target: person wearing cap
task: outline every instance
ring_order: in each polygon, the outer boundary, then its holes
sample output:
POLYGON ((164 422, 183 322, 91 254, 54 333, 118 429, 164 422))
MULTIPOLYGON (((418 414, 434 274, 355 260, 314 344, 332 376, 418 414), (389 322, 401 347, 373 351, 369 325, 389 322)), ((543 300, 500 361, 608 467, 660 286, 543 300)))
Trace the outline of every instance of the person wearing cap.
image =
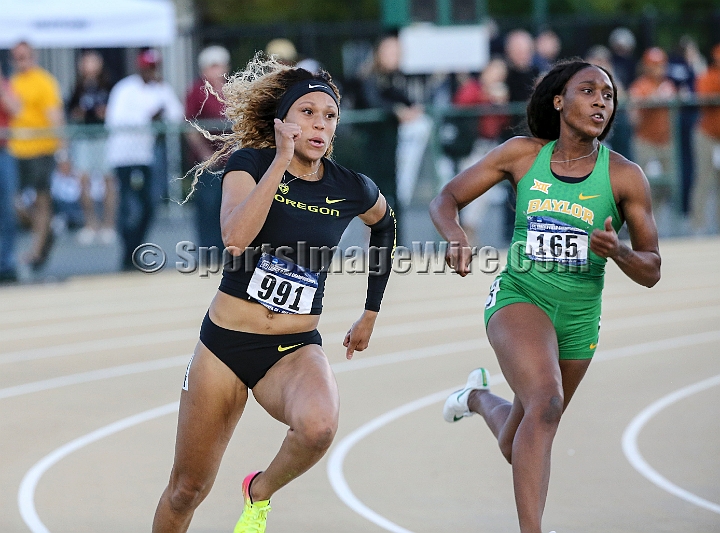
POLYGON ((675 170, 676 164, 672 148, 672 126, 669 106, 657 106, 663 102, 668 103, 677 96, 675 85, 666 73, 668 61, 668 57, 664 50, 658 47, 651 47, 644 51, 641 62, 641 73, 628 89, 631 107, 630 118, 634 128, 633 148, 634 160, 644 171, 651 185, 653 204, 657 210, 662 203, 670 199, 672 186, 676 174, 675 170))
POLYGON ((268 56, 273 57, 282 64, 290 66, 294 65, 297 60, 298 55, 295 45, 288 38, 275 38, 268 42, 265 49, 265 52, 268 56))
MULTIPOLYGON (((707 71, 698 77, 695 88, 699 99, 714 99, 714 105, 708 105, 700 107, 700 115, 694 134, 695 159, 696 169, 693 187, 691 194, 691 217, 692 227, 695 232, 703 232, 709 229, 708 224, 708 201, 714 194, 717 213, 720 213, 720 102, 720 43, 712 47, 710 62, 707 71)), ((717 216, 713 222, 713 231, 717 229, 717 216)))
POLYGON ((229 133, 222 136, 222 147, 194 171, 197 176, 229 155, 222 177, 221 229, 227 251, 222 280, 202 324, 199 341, 187 368, 181 393, 174 462, 168 484, 157 507, 152 529, 153 533, 187 532, 194 511, 211 490, 226 448, 247 403, 250 389, 256 401, 273 417, 289 427, 278 453, 264 470, 248 474, 241 485, 245 505, 233 533, 264 533, 272 495, 316 464, 330 447, 338 427, 339 405, 338 387, 317 330, 329 265, 344 230, 356 216, 370 228, 367 292, 363 313, 349 328, 343 342, 348 359, 368 346, 391 269, 395 242, 395 216, 372 179, 336 164, 331 157, 340 111, 340 93, 325 71, 316 74, 258 55, 223 87, 226 117, 233 123, 229 133))
POLYGON ((137 72, 121 80, 111 89, 106 110, 105 125, 110 131, 106 147, 106 160, 109 167, 113 168, 118 181, 120 196, 118 215, 119 232, 123 242, 121 261, 121 270, 133 270, 132 256, 135 249, 144 242, 145 236, 154 216, 154 207, 159 198, 152 198, 152 167, 155 161, 156 131, 152 124, 160 122, 178 123, 183 120, 184 111, 183 106, 170 85, 159 78, 160 52, 154 49, 146 49, 137 55, 137 72))
POLYGON ((613 71, 618 81, 626 88, 636 79, 637 60, 634 56, 636 45, 636 39, 632 31, 625 27, 617 27, 609 34, 608 44, 612 54, 611 59, 613 71))
POLYGON ((58 131, 65 123, 62 99, 58 83, 54 76, 38 65, 36 52, 28 42, 20 42, 12 48, 11 55, 15 73, 10 77, 10 87, 14 96, 10 101, 10 127, 12 135, 8 143, 8 150, 17 162, 20 190, 34 190, 34 203, 18 215, 29 218, 34 237, 31 249, 24 261, 34 270, 40 269, 47 262, 54 238, 51 228, 52 210, 52 201, 50 193, 51 176, 55 166, 55 153, 66 150, 65 142, 58 131))
MULTIPOLYGON (((222 88, 230 67, 230 54, 223 46, 213 45, 203 49, 198 56, 198 64, 201 76, 193 83, 187 93, 185 103, 185 116, 214 135, 222 133, 225 119, 223 112, 224 108, 222 101, 222 88)), ((220 251, 224 248, 220 228, 221 185, 218 176, 210 171, 205 171, 199 178, 193 198, 195 206, 195 213, 197 240, 195 244, 199 247, 217 247, 220 251)), ((218 147, 217 143, 207 140, 200 131, 192 129, 186 135, 192 166, 209 159, 218 147)))

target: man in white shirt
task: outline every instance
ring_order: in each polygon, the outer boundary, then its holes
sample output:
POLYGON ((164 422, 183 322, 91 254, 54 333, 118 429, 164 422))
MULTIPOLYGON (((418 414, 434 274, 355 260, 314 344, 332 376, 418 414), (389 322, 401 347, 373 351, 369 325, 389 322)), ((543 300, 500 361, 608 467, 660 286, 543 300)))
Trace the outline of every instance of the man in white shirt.
POLYGON ((122 270, 133 270, 132 255, 134 250, 144 241, 147 230, 153 218, 156 198, 152 198, 152 171, 156 133, 153 127, 153 122, 180 122, 184 116, 184 107, 169 85, 159 79, 160 53, 154 49, 148 49, 139 54, 137 60, 138 74, 131 75, 119 81, 110 92, 106 113, 105 125, 110 131, 107 144, 107 164, 114 169, 119 183, 120 196, 119 215, 119 231, 123 241, 122 270))

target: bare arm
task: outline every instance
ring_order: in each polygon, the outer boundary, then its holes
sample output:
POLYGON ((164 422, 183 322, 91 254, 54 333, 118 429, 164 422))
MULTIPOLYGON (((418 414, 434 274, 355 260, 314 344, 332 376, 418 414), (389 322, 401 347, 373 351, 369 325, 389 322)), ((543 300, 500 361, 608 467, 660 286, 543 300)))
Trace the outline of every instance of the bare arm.
POLYGON ((285 172, 293 156, 295 139, 300 136, 300 128, 297 124, 284 123, 275 118, 275 132, 277 149, 275 159, 257 184, 246 171, 232 171, 226 174, 223 181, 223 192, 220 219, 223 242, 234 255, 240 255, 256 236, 264 224, 275 194, 285 172))
POLYGON ((605 229, 592 231, 589 249, 601 257, 612 258, 622 271, 635 282, 647 287, 653 287, 660 279, 661 258, 659 252, 657 228, 652 212, 650 186, 642 170, 634 163, 624 160, 611 163, 611 176, 614 171, 617 178, 613 180, 613 188, 617 188, 618 205, 627 223, 631 243, 630 247, 619 241, 617 234, 612 227, 610 217, 605 221, 605 229))
POLYGON ((472 201, 486 192, 493 186, 506 179, 519 180, 530 167, 530 166, 544 142, 534 139, 518 137, 511 139, 490 152, 479 161, 453 178, 430 203, 430 215, 437 230, 446 241, 458 244, 447 249, 446 260, 449 266, 462 276, 467 275, 472 258, 467 236, 459 222, 459 211, 472 201))
POLYGON ((0 74, 0 105, 4 108, 7 113, 13 117, 19 113, 21 109, 21 102, 13 92, 8 81, 0 74))

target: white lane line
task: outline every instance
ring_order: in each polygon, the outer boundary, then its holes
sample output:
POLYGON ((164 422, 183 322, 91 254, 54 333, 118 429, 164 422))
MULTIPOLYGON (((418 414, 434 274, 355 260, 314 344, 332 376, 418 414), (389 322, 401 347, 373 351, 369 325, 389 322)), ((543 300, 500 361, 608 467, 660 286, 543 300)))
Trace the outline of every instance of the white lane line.
POLYGON ((154 419, 178 411, 179 402, 173 402, 117 421, 76 439, 58 448, 34 465, 23 478, 18 494, 18 504, 22 518, 33 533, 51 533, 39 518, 34 503, 34 494, 38 483, 43 474, 51 467, 65 457, 81 448, 108 436, 146 421, 154 419))
POLYGON ((0 389, 0 399, 8 398, 62 387, 123 376, 170 368, 176 366, 187 365, 191 354, 180 356, 176 356, 150 361, 117 366, 52 378, 0 389))
MULTIPOLYGON (((0 398, 9 397, 52 388, 141 372, 156 369, 187 364, 187 356, 179 356, 149 362, 126 365, 35 382, 0 390, 0 398)), ((339 373, 406 361, 490 347, 486 339, 482 338, 432 346, 419 349, 402 351, 332 364, 333 371, 339 373)), ((342 479, 340 486, 341 493, 336 490, 338 497, 357 513, 371 521, 380 525, 376 520, 382 519, 396 527, 392 522, 382 517, 362 504, 353 494, 343 476, 342 469, 344 458, 352 447, 360 440, 387 423, 386 422, 359 436, 351 443, 344 445, 344 441, 350 438, 354 432, 335 445, 329 458, 328 473, 332 485, 342 479), (346 449, 341 458, 333 461, 334 455, 343 445, 346 449), (330 462, 333 462, 334 473, 330 475, 330 462)), ((665 349, 709 342, 720 338, 720 330, 620 348, 599 353, 596 357, 605 360, 665 349)), ((51 466, 68 454, 107 435, 100 436, 74 448, 55 460, 42 470, 28 490, 23 488, 29 474, 59 451, 96 433, 104 428, 69 443, 42 459, 26 474, 18 496, 18 502, 21 508, 28 509, 28 515, 38 520, 32 524, 25 520, 34 533, 50 533, 37 517, 34 504, 34 490, 42 474, 51 466)), ((450 392, 442 391, 430 396, 440 398, 426 404, 428 397, 417 400, 395 410, 403 410, 403 416, 432 403, 443 399, 450 392), (411 404, 416 406, 409 411, 411 404)), ((492 377, 492 384, 504 382, 503 376, 492 377)), ((461 387, 461 385, 448 390, 451 392, 461 387)), ((411 533, 402 529, 390 530, 411 533)), ((135 424, 130 424, 117 430, 124 429, 135 424)))
MULTIPOLYGON (((39 518, 35 507, 34 498, 35 489, 41 477, 50 467, 69 454, 89 444, 118 431, 177 410, 179 402, 175 402, 122 420, 81 437, 55 450, 35 464, 23 478, 18 495, 18 503, 23 519, 33 533, 51 533, 39 518)), ((0 399, 65 386, 187 364, 189 356, 178 356, 148 362, 126 365, 39 381, 0 390, 0 399)), ((488 347, 486 338, 432 346, 417 350, 407 350, 365 358, 355 361, 342 362, 331 365, 334 372, 339 373, 384 365, 488 347)))
MULTIPOLYGON (((327 472, 331 485, 339 498, 351 509, 364 518, 389 531, 400 533, 412 533, 378 514, 360 501, 353 493, 344 477, 343 470, 344 460, 352 447, 365 437, 393 420, 439 401, 443 401, 450 393, 463 387, 462 385, 424 397, 399 407, 372 420, 349 434, 333 446, 328 461, 327 472)), ((711 332, 696 334, 650 342, 599 352, 594 359, 607 360, 625 357, 714 342, 720 339, 720 330, 711 332)), ((504 382, 503 376, 499 375, 490 379, 493 385, 504 382)), ((700 501, 699 497, 692 495, 700 501)), ((689 495, 688 491, 682 491, 689 495)))
POLYGON ((720 385, 720 374, 716 376, 682 388, 658 400, 639 413, 625 429, 622 439, 622 449, 628 461, 640 474, 662 489, 690 503, 713 512, 720 514, 720 505, 702 498, 674 484, 661 475, 646 462, 639 450, 637 440, 640 431, 647 422, 665 408, 687 397, 712 387, 720 385))
MULTIPOLYGON (((0 364, 95 352, 118 348, 131 348, 168 342, 197 339, 199 329, 195 327, 121 336, 102 339, 20 350, 0 354, 0 364)), ((602 332, 668 323, 673 324, 680 322, 694 322, 701 319, 709 320, 720 316, 720 306, 703 306, 684 310, 646 314, 628 318, 606 320, 603 324, 602 332)), ((373 339, 435 331, 441 331, 482 325, 483 313, 467 313, 461 316, 431 319, 377 326, 373 334, 373 339)), ((323 338, 326 343, 341 342, 347 330, 323 332, 323 338)), ((328 325, 329 321, 324 320, 320 326, 328 325)))
POLYGON ((452 388, 419 399, 389 411, 360 427, 344 438, 334 447, 327 464, 327 474, 333 489, 340 499, 351 509, 364 518, 384 529, 396 533, 412 533, 411 531, 396 524, 375 512, 360 501, 351 490, 343 474, 343 463, 347 455, 354 445, 367 436, 395 420, 413 412, 443 400, 458 388, 452 388))
POLYGON ((64 344, 46 347, 22 350, 0 354, 0 364, 32 360, 44 358, 65 356, 104 351, 109 349, 132 348, 162 344, 177 341, 197 340, 199 332, 199 327, 180 329, 116 337, 64 344))

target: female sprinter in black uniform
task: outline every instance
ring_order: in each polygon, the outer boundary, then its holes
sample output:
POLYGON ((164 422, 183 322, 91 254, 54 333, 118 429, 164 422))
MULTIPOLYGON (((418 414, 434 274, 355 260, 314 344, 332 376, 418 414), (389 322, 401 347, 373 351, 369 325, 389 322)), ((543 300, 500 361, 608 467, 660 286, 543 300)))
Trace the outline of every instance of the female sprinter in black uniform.
POLYGON ((503 456, 511 463, 520 532, 539 533, 549 484, 551 447, 562 415, 584 376, 597 346, 605 265, 610 257, 631 280, 651 288, 660 278, 661 262, 648 182, 640 167, 599 143, 608 134, 617 106, 617 91, 611 76, 602 68, 578 60, 557 64, 538 84, 527 105, 527 117, 532 137, 514 137, 488 153, 484 158, 449 182, 431 205, 431 216, 443 238, 461 245, 450 249, 445 260, 463 277, 472 258, 466 235, 458 223, 458 210, 502 180, 509 180, 517 192, 515 227, 506 269, 496 278, 486 303, 485 318, 487 335, 505 377, 515 396, 512 403, 490 392, 485 368, 472 371, 464 388, 447 398, 442 414, 448 422, 456 422, 476 412, 482 416, 497 440, 503 456), (619 241, 617 233, 624 221, 628 225, 631 247, 619 241))
POLYGON ((260 405, 272 416, 290 426, 279 451, 264 471, 250 473, 242 483, 245 506, 234 533, 264 533, 271 495, 318 462, 330 446, 338 426, 338 388, 317 332, 327 268, 331 254, 318 254, 318 248, 336 246, 349 222, 356 216, 371 228, 370 246, 378 247, 380 254, 371 254, 365 311, 351 327, 344 340, 347 358, 367 348, 388 277, 395 236, 395 220, 391 210, 371 179, 339 166, 329 159, 339 114, 339 92, 326 72, 316 75, 299 68, 292 68, 258 55, 223 87, 227 116, 233 123, 232 134, 206 166, 240 146, 229 158, 224 172, 221 220, 223 240, 235 260, 226 263, 221 284, 201 327, 200 340, 188 367, 181 395, 175 457, 169 483, 158 504, 153 525, 153 533, 186 532, 194 511, 209 493, 227 445, 246 404, 249 388, 260 405))

